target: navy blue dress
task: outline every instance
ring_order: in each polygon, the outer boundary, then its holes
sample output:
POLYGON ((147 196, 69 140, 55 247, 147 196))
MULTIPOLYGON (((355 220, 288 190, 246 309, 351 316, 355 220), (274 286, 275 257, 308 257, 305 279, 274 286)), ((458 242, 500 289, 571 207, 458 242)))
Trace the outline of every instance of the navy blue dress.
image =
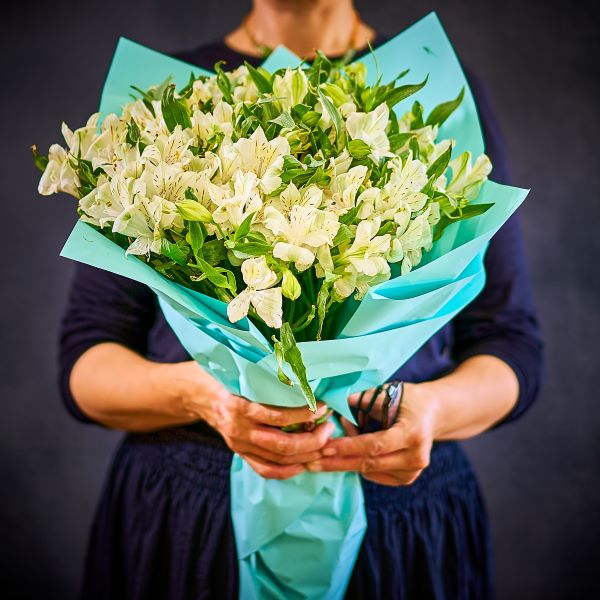
MULTIPOLYGON (((82 594, 86 600, 114 600, 238 598, 238 573, 229 504, 229 471, 232 455, 219 434, 202 422, 146 434, 127 434, 116 452, 95 516, 88 546, 82 594)), ((444 442, 433 445, 430 465, 412 486, 394 488, 363 481, 368 528, 347 592, 347 599, 435 599, 462 600, 492 597, 492 559, 488 524, 484 504, 470 464, 458 443, 444 442)), ((438 377, 469 356, 489 353, 504 360, 514 369, 520 384, 519 401, 503 423, 518 418, 534 400, 540 383, 542 345, 527 278, 518 216, 512 217, 493 239, 486 256, 487 282, 482 294, 417 352, 393 377, 416 383, 438 377)), ((77 263, 60 338, 60 385, 67 408, 76 419, 90 423, 71 395, 68 382, 73 363, 91 346, 108 341, 120 343, 160 363, 190 360, 163 317, 152 291, 142 284, 77 263)), ((488 99, 475 76, 468 74, 480 113, 488 152, 494 165, 493 180, 508 182, 507 164, 500 136, 488 99)), ((259 60, 242 55, 217 42, 178 56, 186 61, 210 69, 216 60, 225 59, 230 69, 246 60, 258 65, 259 60)))

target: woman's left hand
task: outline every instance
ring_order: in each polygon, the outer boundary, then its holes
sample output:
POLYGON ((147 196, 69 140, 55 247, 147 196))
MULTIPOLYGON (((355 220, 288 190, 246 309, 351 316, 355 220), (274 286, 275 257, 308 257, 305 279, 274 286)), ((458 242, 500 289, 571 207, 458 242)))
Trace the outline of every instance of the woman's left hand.
MULTIPOLYGON (((412 484, 429 464, 430 453, 435 434, 437 406, 436 398, 428 389, 426 384, 413 384, 405 383, 401 407, 394 423, 387 429, 370 433, 361 434, 357 428, 345 419, 340 419, 348 437, 331 438, 321 450, 322 459, 305 464, 307 469, 314 472, 327 471, 358 471, 365 478, 384 485, 396 486, 412 484)), ((381 421, 384 395, 382 392, 371 409, 369 416, 381 421)), ((350 406, 357 406, 360 394, 356 393, 349 397, 350 406)), ((376 388, 366 393, 362 402, 368 404, 376 388)))

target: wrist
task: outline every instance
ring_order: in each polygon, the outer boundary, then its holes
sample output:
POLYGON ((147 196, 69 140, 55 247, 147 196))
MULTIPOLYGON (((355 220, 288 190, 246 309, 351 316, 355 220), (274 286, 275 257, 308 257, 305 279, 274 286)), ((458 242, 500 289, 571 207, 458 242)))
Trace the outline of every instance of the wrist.
POLYGON ((173 416, 185 422, 190 422, 200 420, 208 420, 208 413, 211 403, 223 388, 216 380, 203 371, 199 365, 192 361, 178 363, 158 364, 153 374, 154 376, 151 385, 157 385, 166 392, 173 416))
POLYGON ((443 424, 442 397, 437 386, 435 381, 429 381, 420 383, 405 383, 405 393, 415 398, 417 404, 428 425, 432 441, 440 438, 443 434, 443 424))

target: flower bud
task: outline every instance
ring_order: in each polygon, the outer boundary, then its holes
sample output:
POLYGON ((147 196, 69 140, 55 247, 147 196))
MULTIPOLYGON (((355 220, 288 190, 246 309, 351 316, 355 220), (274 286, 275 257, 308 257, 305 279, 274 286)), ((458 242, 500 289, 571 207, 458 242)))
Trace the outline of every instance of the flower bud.
POLYGON ((183 218, 189 221, 199 221, 205 223, 211 223, 213 219, 210 211, 196 200, 186 199, 177 204, 177 210, 183 218))
POLYGON ((354 78, 356 82, 359 86, 364 86, 366 81, 366 73, 367 69, 365 64, 360 62, 355 62, 344 67, 347 74, 354 78))
POLYGON ((300 296, 301 292, 301 287, 297 279, 294 275, 290 270, 286 270, 283 275, 282 286, 282 292, 284 296, 292 300, 296 300, 300 296))
POLYGON ((308 91, 308 84, 307 77, 301 68, 292 69, 287 68, 284 77, 278 75, 274 78, 273 87, 273 92, 275 96, 279 97, 283 109, 288 110, 298 104, 302 103, 308 91))

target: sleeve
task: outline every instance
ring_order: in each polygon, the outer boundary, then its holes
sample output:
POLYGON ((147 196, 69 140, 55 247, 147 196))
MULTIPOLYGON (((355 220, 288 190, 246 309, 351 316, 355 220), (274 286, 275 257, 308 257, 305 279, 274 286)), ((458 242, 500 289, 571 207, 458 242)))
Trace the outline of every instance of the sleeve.
POLYGON ((63 316, 59 337, 59 387, 65 406, 73 417, 83 422, 93 422, 81 411, 71 393, 69 381, 74 364, 83 353, 94 345, 104 342, 113 342, 121 344, 141 354, 146 354, 148 334, 154 323, 156 315, 156 306, 153 292, 146 286, 138 282, 77 262, 66 309, 63 316))
MULTIPOLYGON (((515 407, 500 423, 505 423, 517 419, 530 407, 537 395, 541 384, 543 356, 543 344, 529 281, 518 210, 502 227, 490 242, 484 261, 487 277, 485 286, 480 295, 453 320, 454 332, 453 355, 457 362, 461 362, 472 356, 484 354, 496 356, 505 362, 515 371, 519 384, 519 396, 515 407)), ((489 99, 479 80, 473 74, 466 72, 478 107, 487 151, 494 166, 491 176, 497 182, 508 183, 510 179, 506 154, 499 128, 494 116, 489 99)))

